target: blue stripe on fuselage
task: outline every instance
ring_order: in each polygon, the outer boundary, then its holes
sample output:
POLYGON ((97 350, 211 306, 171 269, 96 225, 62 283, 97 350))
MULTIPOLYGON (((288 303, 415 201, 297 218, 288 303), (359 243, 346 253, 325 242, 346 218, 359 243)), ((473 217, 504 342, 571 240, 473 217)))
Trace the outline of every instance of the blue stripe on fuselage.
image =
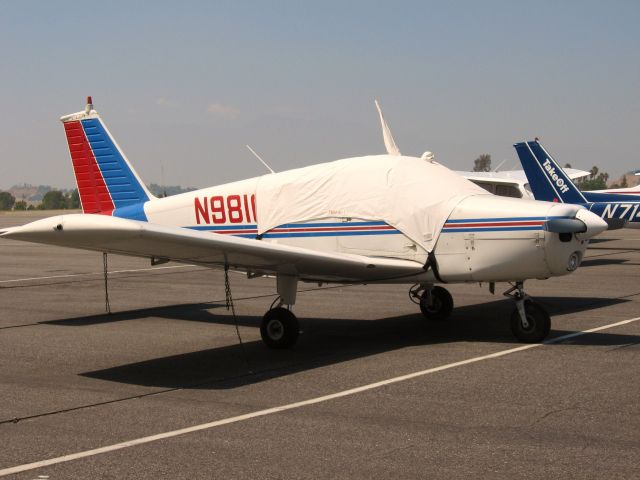
POLYGON ((111 216, 122 218, 147 222, 148 220, 144 210, 144 203, 138 203, 136 204, 114 209, 111 216))
POLYGON ((401 232, 397 230, 377 230, 373 231, 346 231, 314 232, 298 232, 276 233, 266 233, 262 235, 262 238, 281 238, 304 237, 318 237, 341 236, 353 236, 374 235, 378 235, 401 234, 401 232))
POLYGON ((490 227, 448 228, 443 228, 442 233, 469 232, 485 232, 508 231, 527 231, 544 230, 544 225, 538 226, 527 226, 513 227, 515 226, 507 227, 490 227))

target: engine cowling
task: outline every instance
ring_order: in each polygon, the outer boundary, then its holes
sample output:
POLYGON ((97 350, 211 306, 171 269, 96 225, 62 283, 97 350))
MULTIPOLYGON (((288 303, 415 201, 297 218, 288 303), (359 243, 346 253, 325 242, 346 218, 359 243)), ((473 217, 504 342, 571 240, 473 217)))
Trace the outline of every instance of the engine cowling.
POLYGON ((579 266, 588 245, 588 239, 607 229, 606 223, 599 217, 580 206, 482 195, 468 197, 458 204, 447 221, 438 240, 435 251, 441 278, 446 281, 517 281, 532 278, 544 278, 568 274, 579 266))

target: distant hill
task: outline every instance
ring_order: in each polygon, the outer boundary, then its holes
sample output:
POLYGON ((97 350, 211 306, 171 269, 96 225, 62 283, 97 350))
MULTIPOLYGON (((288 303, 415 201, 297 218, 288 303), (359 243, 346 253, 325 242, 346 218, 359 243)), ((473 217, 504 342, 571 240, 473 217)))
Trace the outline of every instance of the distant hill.
POLYGON ((165 185, 160 185, 153 183, 147 186, 154 195, 159 197, 164 196, 171 196, 187 192, 196 190, 198 188, 192 187, 173 186, 165 185))
MULTIPOLYGON (((29 205, 36 205, 40 203, 47 192, 54 190, 60 191, 64 194, 71 193, 74 189, 70 189, 58 188, 47 185, 33 185, 25 183, 20 185, 15 185, 7 190, 18 201, 23 200, 29 205)), ((196 190, 196 187, 185 187, 173 185, 164 186, 153 183, 147 186, 151 192, 158 197, 165 196, 170 196, 196 190)))
POLYGON ((21 185, 15 185, 6 191, 12 194, 17 201, 23 200, 29 204, 36 204, 42 201, 42 199, 46 193, 52 190, 58 190, 66 194, 71 192, 71 189, 60 189, 46 185, 39 185, 37 186, 25 183, 21 185))

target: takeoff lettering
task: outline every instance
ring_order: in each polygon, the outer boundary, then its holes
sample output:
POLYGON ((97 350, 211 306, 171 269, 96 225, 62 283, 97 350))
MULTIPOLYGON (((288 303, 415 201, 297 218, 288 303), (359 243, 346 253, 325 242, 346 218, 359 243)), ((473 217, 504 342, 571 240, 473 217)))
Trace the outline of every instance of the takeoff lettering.
POLYGON ((563 194, 569 191, 569 187, 566 184, 563 178, 562 178, 556 173, 555 169, 551 164, 549 159, 545 159, 543 166, 547 173, 550 178, 560 190, 563 194))

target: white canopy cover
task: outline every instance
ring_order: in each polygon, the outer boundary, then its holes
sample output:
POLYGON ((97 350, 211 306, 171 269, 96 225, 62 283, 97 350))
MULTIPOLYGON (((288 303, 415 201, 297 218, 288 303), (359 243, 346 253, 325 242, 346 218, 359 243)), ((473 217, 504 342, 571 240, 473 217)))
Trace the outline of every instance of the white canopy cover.
POLYGON ((336 217, 347 217, 375 221, 383 221, 396 228, 429 253, 433 250, 442 227, 455 206, 464 198, 471 195, 489 195, 486 191, 440 164, 413 157, 381 155, 350 158, 264 176, 259 179, 256 192, 258 227, 259 235, 284 224, 336 217))

